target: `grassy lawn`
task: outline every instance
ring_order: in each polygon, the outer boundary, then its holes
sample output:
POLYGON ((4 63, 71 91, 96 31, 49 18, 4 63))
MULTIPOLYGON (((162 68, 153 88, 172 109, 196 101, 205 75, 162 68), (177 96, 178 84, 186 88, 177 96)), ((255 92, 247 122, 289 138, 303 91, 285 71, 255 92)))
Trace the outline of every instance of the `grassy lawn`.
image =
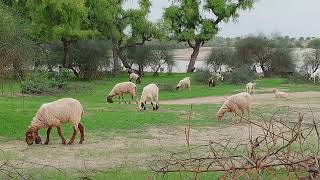
MULTIPOLYGON (((13 140, 18 140, 23 143, 25 131, 40 105, 47 102, 53 101, 62 97, 72 97, 80 100, 85 108, 85 114, 82 121, 86 129, 86 133, 91 136, 100 137, 107 137, 111 134, 120 134, 130 136, 130 132, 141 132, 148 128, 163 126, 163 127, 180 126, 185 125, 191 105, 161 105, 161 100, 178 99, 185 98, 228 95, 240 92, 244 90, 244 85, 233 85, 225 83, 220 83, 217 87, 209 88, 206 84, 202 84, 192 81, 192 90, 180 91, 173 90, 178 81, 186 76, 192 76, 189 74, 178 74, 170 75, 162 74, 158 77, 154 77, 150 75, 145 76, 142 80, 142 84, 138 84, 138 96, 140 95, 143 87, 148 84, 154 82, 160 87, 160 110, 155 112, 148 105, 146 112, 138 111, 136 104, 120 104, 116 103, 110 104, 106 103, 105 97, 116 83, 128 80, 128 76, 125 74, 115 78, 104 78, 100 80, 90 81, 74 81, 69 83, 69 88, 65 91, 54 95, 28 96, 23 97, 19 94, 19 83, 4 84, 1 88, 0 95, 0 122, 1 126, 0 135, 0 144, 13 140), (11 88, 14 93, 9 93, 11 88)), ((287 79, 273 78, 275 79, 260 79, 256 81, 258 93, 270 92, 270 88, 276 88, 290 92, 315 91, 320 91, 319 85, 314 85, 310 83, 300 84, 289 83, 287 79)), ((193 105, 192 110, 192 127, 208 126, 213 127, 217 124, 215 117, 215 113, 221 104, 206 104, 204 105, 193 105)), ((147 177, 153 178, 148 172, 105 172, 96 174, 94 179, 139 179, 147 177)), ((40 174, 42 178, 47 176, 54 177, 61 179, 68 179, 68 175, 54 173, 54 176, 48 172, 48 174, 40 174)), ((70 137, 71 133, 71 128, 67 124, 63 129, 66 138, 70 137)), ((175 179, 179 178, 179 174, 174 174, 164 177, 157 177, 160 179, 175 179)), ((212 179, 212 174, 208 177, 205 173, 201 179, 212 179)), ((40 133, 44 142, 45 130, 41 130, 40 133)), ((58 139, 57 133, 52 133, 53 139, 58 139)), ((225 121, 221 125, 231 122, 225 121)))

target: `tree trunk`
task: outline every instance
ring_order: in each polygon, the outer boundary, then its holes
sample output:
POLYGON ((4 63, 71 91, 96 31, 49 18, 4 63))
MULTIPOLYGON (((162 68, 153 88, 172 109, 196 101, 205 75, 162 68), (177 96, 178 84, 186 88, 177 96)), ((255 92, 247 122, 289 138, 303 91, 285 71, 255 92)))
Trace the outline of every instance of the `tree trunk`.
POLYGON ((190 60, 188 66, 187 72, 192 72, 196 69, 194 67, 195 63, 196 59, 197 61, 197 56, 198 56, 201 45, 201 41, 196 41, 194 47, 192 47, 193 49, 193 53, 191 55, 190 60))
POLYGON ((63 38, 62 40, 63 44, 64 51, 63 66, 65 68, 69 68, 70 63, 69 61, 70 57, 69 56, 69 52, 71 41, 69 40, 67 40, 63 38))
POLYGON ((120 49, 118 49, 118 55, 121 61, 125 68, 130 69, 131 67, 124 56, 123 55, 122 53, 124 52, 120 49))
POLYGON ((113 75, 115 75, 115 76, 120 74, 120 68, 119 55, 119 51, 118 44, 116 40, 112 40, 112 46, 113 58, 114 66, 113 71, 113 75))

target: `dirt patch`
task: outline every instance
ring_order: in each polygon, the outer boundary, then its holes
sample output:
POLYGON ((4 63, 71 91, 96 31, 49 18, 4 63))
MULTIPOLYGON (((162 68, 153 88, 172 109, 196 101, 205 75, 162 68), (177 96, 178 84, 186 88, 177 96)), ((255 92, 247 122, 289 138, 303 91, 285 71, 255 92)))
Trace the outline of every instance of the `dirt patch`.
MULTIPOLYGON (((130 134, 130 136, 116 135, 105 137, 88 137, 88 141, 81 145, 77 144, 73 145, 60 145, 58 139, 53 140, 50 145, 38 145, 28 146, 22 141, 11 141, 1 145, 1 149, 7 154, 11 156, 10 160, 14 162, 19 162, 22 158, 23 160, 43 165, 49 165, 57 168, 84 169, 101 169, 99 170, 120 168, 124 167, 144 169, 148 168, 148 164, 158 156, 160 149, 173 150, 177 148, 185 146, 185 127, 181 126, 175 127, 165 127, 144 129, 143 134, 137 135, 130 134)), ((208 144, 209 140, 219 141, 227 138, 231 138, 235 141, 240 142, 245 141, 248 136, 245 124, 227 127, 221 124, 215 127, 197 127, 191 129, 191 143, 194 145, 204 145, 208 144)), ((0 163, 4 161, 4 159, 0 159, 0 163)), ((259 133, 258 130, 254 133, 259 133)))
MULTIPOLYGON (((270 93, 257 94, 253 95, 253 103, 256 104, 262 104, 270 102, 280 102, 284 104, 292 104, 292 102, 298 100, 300 104, 302 103, 307 104, 309 100, 310 101, 315 98, 320 98, 320 92, 296 92, 292 93, 289 93, 289 97, 285 99, 281 99, 277 98, 274 97, 274 94, 270 93)), ((171 105, 175 105, 196 104, 220 104, 224 102, 228 96, 212 96, 210 97, 205 97, 191 98, 185 99, 167 100, 161 101, 160 104, 171 105)))

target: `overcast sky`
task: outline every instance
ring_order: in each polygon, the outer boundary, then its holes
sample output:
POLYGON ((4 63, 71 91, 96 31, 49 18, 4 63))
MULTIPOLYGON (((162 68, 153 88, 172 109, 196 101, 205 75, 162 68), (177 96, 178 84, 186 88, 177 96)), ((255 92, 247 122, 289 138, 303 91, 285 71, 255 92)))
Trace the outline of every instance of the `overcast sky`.
MULTIPOLYGON (((219 34, 220 36, 229 37, 244 36, 250 34, 255 34, 262 33, 266 34, 277 33, 281 33, 281 35, 288 35, 293 37, 308 36, 320 37, 320 0, 259 0, 255 5, 253 10, 240 12, 240 16, 237 23, 231 22, 227 24, 221 24, 219 34)), ((149 18, 154 21, 161 18, 163 12, 163 8, 167 7, 171 4, 171 0, 152 0, 152 9, 149 18)), ((126 6, 135 7, 137 0, 129 0, 126 6)))

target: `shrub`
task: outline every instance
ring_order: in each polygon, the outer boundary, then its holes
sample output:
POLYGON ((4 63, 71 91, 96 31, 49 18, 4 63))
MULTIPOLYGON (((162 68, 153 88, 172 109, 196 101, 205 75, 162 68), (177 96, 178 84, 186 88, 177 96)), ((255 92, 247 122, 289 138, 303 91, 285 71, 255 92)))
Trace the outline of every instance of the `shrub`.
POLYGON ((22 93, 35 94, 42 94, 51 92, 57 89, 61 89, 65 87, 67 83, 67 81, 71 79, 72 77, 72 73, 66 69, 62 69, 58 72, 50 72, 50 73, 46 71, 36 71, 29 74, 25 80, 21 83, 21 87, 22 93))
POLYGON ((288 76, 288 82, 291 83, 298 83, 300 84, 312 82, 313 81, 308 80, 308 77, 307 76, 300 73, 294 72, 296 73, 291 74, 293 75, 288 76))
POLYGON ((174 84, 158 84, 159 90, 160 91, 173 91, 171 92, 175 91, 176 85, 174 84))
POLYGON ((247 83, 254 80, 256 77, 255 73, 249 68, 251 67, 245 66, 241 66, 243 67, 236 68, 232 73, 226 74, 226 76, 225 78, 227 82, 234 84, 242 84, 247 83))
POLYGON ((207 69, 197 69, 196 72, 195 71, 193 78, 194 76, 195 81, 205 84, 209 81, 208 80, 211 76, 211 74, 209 70, 207 69))

